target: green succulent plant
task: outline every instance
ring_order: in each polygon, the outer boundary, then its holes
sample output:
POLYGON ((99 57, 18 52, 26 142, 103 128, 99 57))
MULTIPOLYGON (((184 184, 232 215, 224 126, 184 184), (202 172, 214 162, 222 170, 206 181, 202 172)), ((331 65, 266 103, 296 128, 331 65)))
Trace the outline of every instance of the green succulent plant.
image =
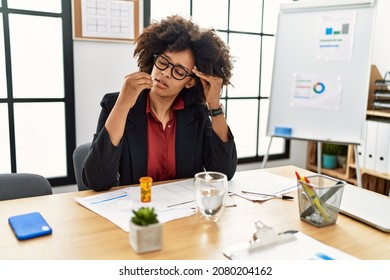
POLYGON ((327 143, 323 143, 322 147, 322 151, 324 154, 335 155, 339 155, 343 153, 344 147, 348 148, 346 147, 348 146, 335 144, 327 143))
POLYGON ((157 220, 157 215, 154 210, 154 208, 146 207, 142 207, 137 210, 133 210, 134 215, 131 220, 133 223, 142 226, 146 226, 152 224, 159 223, 158 218, 157 220))

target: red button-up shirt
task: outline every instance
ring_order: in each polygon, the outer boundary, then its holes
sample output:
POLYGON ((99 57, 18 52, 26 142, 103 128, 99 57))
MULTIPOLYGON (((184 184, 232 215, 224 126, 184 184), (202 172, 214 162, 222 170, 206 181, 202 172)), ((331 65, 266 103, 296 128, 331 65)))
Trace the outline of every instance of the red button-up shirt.
POLYGON ((176 144, 176 111, 184 108, 184 101, 179 95, 172 105, 172 107, 170 119, 166 125, 165 130, 163 130, 163 126, 152 111, 149 102, 149 98, 147 98, 146 115, 147 113, 147 121, 148 157, 148 176, 152 177, 154 181, 158 181, 174 179, 176 178, 176 154, 175 150, 176 144))

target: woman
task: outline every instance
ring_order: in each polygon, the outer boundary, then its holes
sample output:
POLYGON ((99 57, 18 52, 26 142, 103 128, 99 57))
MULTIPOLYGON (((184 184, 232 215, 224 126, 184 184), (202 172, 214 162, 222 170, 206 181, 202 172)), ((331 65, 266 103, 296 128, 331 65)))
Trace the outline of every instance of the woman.
POLYGON ((83 178, 86 185, 97 191, 107 190, 114 186, 120 185, 137 184, 141 176, 150 176, 155 181, 192 177, 203 169, 223 172, 230 180, 236 171, 237 155, 233 136, 227 124, 220 101, 222 86, 230 83, 232 65, 229 49, 213 30, 202 30, 196 24, 179 16, 171 16, 159 22, 152 22, 137 39, 134 54, 137 58, 140 71, 127 75, 119 93, 106 94, 101 103, 102 108, 92 146, 84 165, 83 178))

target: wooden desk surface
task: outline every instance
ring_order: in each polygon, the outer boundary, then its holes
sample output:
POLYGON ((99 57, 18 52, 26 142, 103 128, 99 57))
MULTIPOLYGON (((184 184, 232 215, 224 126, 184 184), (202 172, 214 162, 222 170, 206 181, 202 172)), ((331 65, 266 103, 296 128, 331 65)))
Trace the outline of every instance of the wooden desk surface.
MULTIPOLYGON (((253 203, 236 196, 232 197, 238 206, 225 209, 219 223, 206 222, 198 213, 192 216, 165 223, 163 227, 163 250, 142 254, 135 254, 128 243, 128 233, 124 231, 114 224, 77 203, 73 197, 92 195, 94 191, 83 191, 63 194, 5 201, 0 202, 0 259, 68 259, 77 260, 86 259, 90 260, 99 259, 152 259, 156 260, 189 259, 226 259, 222 252, 224 247, 251 240, 254 227, 254 222, 259 219, 279 232, 292 229, 299 230, 325 243, 362 259, 390 259, 390 235, 340 214, 336 224, 322 228, 317 228, 299 220, 297 198, 292 201, 274 199, 261 203, 253 203), (8 223, 8 216, 20 214, 39 210, 53 229, 53 235, 46 236, 24 241, 17 241, 8 223)), ((311 174, 311 172, 291 166, 266 169, 267 171, 289 177, 293 177, 296 169, 303 175, 311 174)), ((291 192, 295 196, 297 192, 291 192)))

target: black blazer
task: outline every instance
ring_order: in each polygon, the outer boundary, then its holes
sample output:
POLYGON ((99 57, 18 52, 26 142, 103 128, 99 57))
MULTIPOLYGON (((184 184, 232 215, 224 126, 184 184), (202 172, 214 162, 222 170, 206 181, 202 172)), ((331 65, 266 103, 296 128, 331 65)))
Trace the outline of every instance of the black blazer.
MULTIPOLYGON (((140 177, 147 176, 147 128, 146 105, 147 91, 143 91, 140 95, 136 103, 128 115, 124 135, 119 145, 115 147, 111 142, 108 133, 105 128, 105 123, 120 93, 111 93, 104 96, 101 102, 102 109, 100 115, 97 128, 97 132, 94 136, 90 151, 86 159, 83 171, 83 180, 87 186, 97 191, 107 190, 114 186, 121 185, 138 184, 140 177)), ((229 142, 223 142, 212 129, 206 106, 200 105, 186 105, 184 109, 176 111, 176 174, 177 178, 191 178, 198 172, 203 171, 203 167, 211 171, 218 171, 226 174, 229 180, 234 176, 237 164, 237 154, 234 139, 229 128, 229 142)))

